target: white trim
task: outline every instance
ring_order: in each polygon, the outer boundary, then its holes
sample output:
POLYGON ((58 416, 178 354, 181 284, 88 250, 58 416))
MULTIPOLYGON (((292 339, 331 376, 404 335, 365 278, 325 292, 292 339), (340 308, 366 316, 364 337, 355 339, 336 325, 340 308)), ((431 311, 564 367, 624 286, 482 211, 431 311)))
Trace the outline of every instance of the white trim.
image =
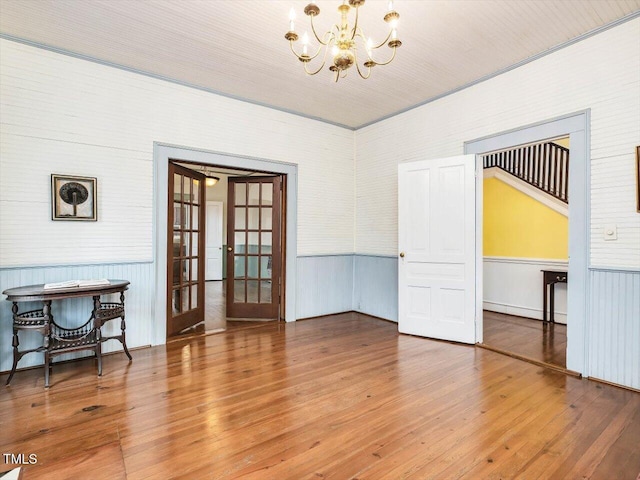
POLYGON ((536 201, 544 205, 567 218, 568 216, 569 205, 552 196, 545 193, 539 189, 516 177, 504 171, 497 167, 485 168, 482 176, 485 178, 495 178, 504 183, 512 187, 536 201))
MULTIPOLYGON (((489 311, 528 318, 540 321, 542 321, 542 316, 543 314, 542 309, 538 309, 503 303, 487 301, 483 301, 483 309, 489 311)), ((556 310, 554 313, 554 322, 566 325, 566 312, 561 312, 556 310)))
POLYGON ((483 260, 485 261, 497 263, 510 263, 523 264, 546 265, 551 265, 568 268, 568 260, 548 259, 526 258, 511 257, 491 256, 482 256, 483 260))

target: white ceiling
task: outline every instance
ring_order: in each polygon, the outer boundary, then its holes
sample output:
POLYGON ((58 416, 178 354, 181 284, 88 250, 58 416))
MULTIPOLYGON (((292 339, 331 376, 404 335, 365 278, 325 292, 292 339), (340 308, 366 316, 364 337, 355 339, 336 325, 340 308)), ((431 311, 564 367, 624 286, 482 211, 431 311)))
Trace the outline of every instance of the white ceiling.
MULTIPOLYGON (((0 0, 0 32, 4 36, 38 43, 253 102, 354 128, 407 109, 488 76, 622 18, 640 13, 640 0, 395 0, 395 9, 401 14, 398 35, 403 43, 391 65, 374 67, 371 78, 362 81, 353 70, 336 84, 327 69, 312 77, 303 74, 302 64, 292 55, 283 34, 288 30, 288 11, 293 6, 297 13, 296 30, 301 33, 308 29, 307 18, 302 12, 307 0, 0 0)), ((386 25, 382 19, 387 9, 387 0, 368 0, 359 12, 364 33, 379 41, 384 40, 386 25)), ((337 22, 339 0, 316 0, 321 12, 316 24, 324 29, 337 22)), ((391 51, 384 46, 381 53, 386 54, 391 51)))

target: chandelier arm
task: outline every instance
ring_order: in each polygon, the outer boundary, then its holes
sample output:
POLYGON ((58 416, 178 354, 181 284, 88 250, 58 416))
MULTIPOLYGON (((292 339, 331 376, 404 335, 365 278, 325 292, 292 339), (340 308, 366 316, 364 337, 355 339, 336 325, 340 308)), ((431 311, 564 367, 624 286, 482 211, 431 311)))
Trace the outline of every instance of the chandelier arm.
POLYGON ((392 30, 390 30, 387 36, 380 44, 376 46, 372 46, 372 50, 374 49, 378 49, 386 44, 388 44, 387 43, 391 37, 392 33, 392 30))
POLYGON ((307 67, 307 63, 309 62, 303 62, 304 64, 304 70, 306 74, 311 75, 315 75, 321 71, 323 69, 326 62, 326 59, 323 59, 323 61, 319 68, 317 70, 313 71, 309 71, 307 67))
POLYGON ((362 73, 360 67, 357 56, 357 52, 358 51, 354 52, 354 62, 356 66, 357 71, 360 77, 364 79, 368 79, 370 75, 371 71, 371 66, 368 67, 367 74, 365 75, 362 73))
MULTIPOLYGON (((290 40, 290 48, 292 52, 298 59, 302 59, 304 57, 303 56, 296 53, 293 47, 293 40, 290 40)), ((322 46, 319 46, 317 52, 312 56, 308 56, 308 61, 315 59, 320 53, 322 46)))
POLYGON ((358 23, 359 11, 359 7, 357 6, 356 5, 355 10, 356 10, 355 17, 354 25, 352 31, 351 40, 354 40, 356 33, 358 29, 358 23))
MULTIPOLYGON (((326 63, 326 59, 328 50, 328 46, 325 46, 324 50, 324 54, 322 63, 318 69, 316 71, 310 72, 307 67, 308 62, 303 62, 304 64, 304 68, 305 72, 309 75, 314 75, 320 72, 324 67, 326 63)), ((320 49, 319 50, 323 47, 322 46, 318 48, 320 49)))
POLYGON ((368 79, 371 73, 371 67, 368 67, 367 73, 365 76, 361 71, 360 66, 356 59, 355 64, 356 62, 357 71, 360 77, 364 79, 368 79))
MULTIPOLYGON (((316 31, 314 24, 313 19, 315 15, 310 15, 310 22, 312 30, 313 33, 317 41, 321 44, 326 46, 328 43, 329 42, 326 43, 319 37, 316 31)), ((326 37, 326 32, 325 35, 326 37)))
POLYGON ((397 47, 392 47, 393 49, 393 53, 390 59, 387 61, 383 63, 377 62, 374 63, 377 65, 378 65, 382 66, 390 64, 393 60, 395 58, 397 47))

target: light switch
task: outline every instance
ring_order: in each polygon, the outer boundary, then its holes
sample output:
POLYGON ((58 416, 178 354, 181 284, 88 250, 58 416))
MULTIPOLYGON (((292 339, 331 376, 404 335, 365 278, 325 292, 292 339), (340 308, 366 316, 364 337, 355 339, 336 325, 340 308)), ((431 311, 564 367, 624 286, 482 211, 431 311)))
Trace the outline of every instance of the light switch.
POLYGON ((604 229, 604 240, 606 241, 613 240, 617 240, 617 225, 606 225, 604 229))

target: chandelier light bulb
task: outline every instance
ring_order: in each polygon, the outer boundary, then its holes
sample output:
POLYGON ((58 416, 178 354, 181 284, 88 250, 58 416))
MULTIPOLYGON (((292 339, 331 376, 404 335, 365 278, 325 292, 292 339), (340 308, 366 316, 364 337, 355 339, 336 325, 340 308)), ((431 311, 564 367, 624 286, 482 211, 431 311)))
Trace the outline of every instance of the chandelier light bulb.
POLYGON ((290 10, 289 15, 289 21, 290 19, 289 26, 289 31, 293 32, 294 30, 295 10, 294 12, 293 6, 290 10))
POLYGON ((388 3, 388 10, 389 12, 394 10, 393 0, 390 0, 388 3))
POLYGON ((392 40, 396 40, 397 38, 397 30, 394 28, 392 31, 391 38, 392 40))
POLYGON ((368 56, 371 58, 373 45, 374 43, 371 37, 368 38, 366 46, 368 56))
POLYGON ((309 37, 307 32, 306 31, 303 35, 302 39, 303 49, 303 55, 308 55, 308 51, 309 37))

